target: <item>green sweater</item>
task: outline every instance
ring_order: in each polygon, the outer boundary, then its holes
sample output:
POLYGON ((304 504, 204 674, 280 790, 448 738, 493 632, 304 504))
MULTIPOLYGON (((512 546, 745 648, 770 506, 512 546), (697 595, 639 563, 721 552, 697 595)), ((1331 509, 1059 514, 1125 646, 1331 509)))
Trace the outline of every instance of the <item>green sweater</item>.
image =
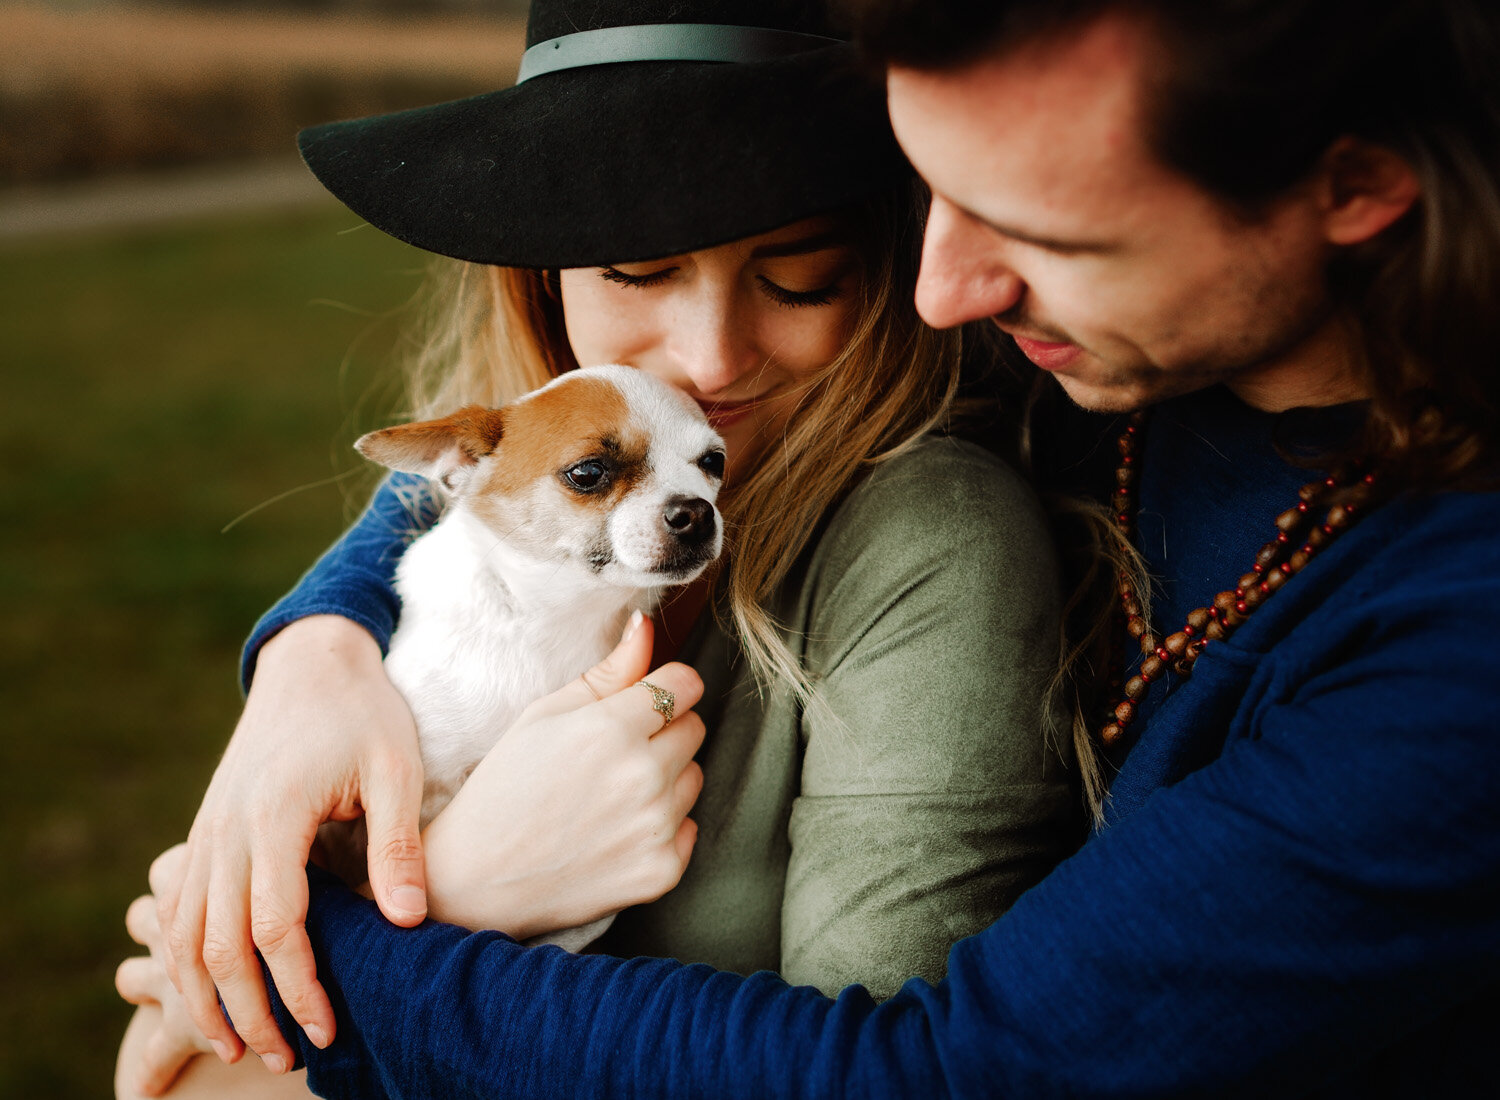
POLYGON ((832 717, 801 709, 784 685, 761 692, 735 642, 707 614, 678 656, 704 678, 704 789, 692 815, 700 828, 693 858, 679 886, 657 902, 625 911, 592 950, 626 956, 664 956, 744 973, 767 969, 829 993, 856 982, 885 997, 913 975, 939 980, 952 943, 987 926, 1082 839, 1082 803, 1070 774, 1071 750, 1045 734, 1043 691, 1053 668, 1060 602, 1054 551, 1037 501, 1027 483, 1001 462, 973 445, 933 436, 875 469, 828 517, 784 583, 773 610, 789 645, 826 701, 832 717))

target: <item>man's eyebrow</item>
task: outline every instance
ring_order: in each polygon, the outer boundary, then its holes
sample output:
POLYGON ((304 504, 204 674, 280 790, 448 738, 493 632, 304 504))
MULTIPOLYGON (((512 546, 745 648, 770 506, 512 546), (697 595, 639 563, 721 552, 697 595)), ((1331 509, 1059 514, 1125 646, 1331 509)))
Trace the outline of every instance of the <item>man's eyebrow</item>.
POLYGON ((786 241, 768 243, 755 248, 752 253, 752 258, 773 258, 806 255, 834 248, 847 247, 850 242, 847 234, 837 230, 828 231, 786 241))
POLYGON ((1031 232, 1016 227, 995 222, 955 202, 951 199, 945 200, 974 220, 982 224, 997 234, 1013 240, 1063 255, 1086 254, 1101 255, 1118 251, 1121 247, 1118 242, 1105 239, 1077 239, 1057 238, 1031 232))

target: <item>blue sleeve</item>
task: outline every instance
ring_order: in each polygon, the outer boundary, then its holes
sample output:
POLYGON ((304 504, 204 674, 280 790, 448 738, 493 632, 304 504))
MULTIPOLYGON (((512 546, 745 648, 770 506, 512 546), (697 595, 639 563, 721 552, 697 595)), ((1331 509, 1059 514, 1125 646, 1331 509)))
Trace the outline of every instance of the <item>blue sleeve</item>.
MULTIPOLYGON (((1432 1077, 1455 1068, 1424 1037, 1447 1020, 1483 1020, 1500 976, 1500 804, 1492 791, 1500 760, 1494 715, 1492 614, 1500 578, 1476 583, 1449 578, 1412 598, 1399 582, 1370 597, 1364 622, 1380 632, 1292 688, 1264 693, 1251 735, 1235 737, 1216 761, 1150 796, 1133 815, 1094 838, 990 927, 954 947, 943 983, 912 982, 879 1006, 855 986, 833 1000, 764 973, 746 978, 660 960, 575 956, 435 924, 401 931, 339 885, 315 878, 308 924, 321 974, 338 1011, 338 1039, 327 1052, 301 1045, 314 1089, 329 1096, 1037 1096, 1301 1096, 1393 1050, 1432 1077)), ((1474 1046, 1458 1062, 1479 1065, 1474 1046)))
POLYGON ((385 652, 399 617, 400 603, 393 586, 395 568, 410 541, 434 524, 441 510, 425 478, 397 472, 383 481, 363 515, 317 562, 309 572, 257 622, 242 651, 241 686, 248 691, 261 647, 283 628, 298 619, 321 614, 340 615, 364 626, 385 652))

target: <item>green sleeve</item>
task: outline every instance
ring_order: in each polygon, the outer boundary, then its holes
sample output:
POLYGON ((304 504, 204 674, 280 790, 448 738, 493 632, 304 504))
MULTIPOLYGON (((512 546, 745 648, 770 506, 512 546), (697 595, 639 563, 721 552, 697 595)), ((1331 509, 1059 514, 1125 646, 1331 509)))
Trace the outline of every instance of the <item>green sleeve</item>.
POLYGON ((837 511, 812 556, 803 600, 804 660, 827 708, 809 707, 801 719, 804 750, 800 788, 789 823, 791 851, 782 910, 782 971, 787 980, 832 992, 858 979, 877 996, 889 996, 910 976, 940 980, 951 944, 987 926, 1076 846, 1083 834, 1081 800, 1070 776, 1071 750, 1054 743, 1044 719, 1045 689, 1055 661, 1060 600, 1055 555, 1038 503, 1019 476, 984 451, 949 440, 933 439, 875 471, 837 511))

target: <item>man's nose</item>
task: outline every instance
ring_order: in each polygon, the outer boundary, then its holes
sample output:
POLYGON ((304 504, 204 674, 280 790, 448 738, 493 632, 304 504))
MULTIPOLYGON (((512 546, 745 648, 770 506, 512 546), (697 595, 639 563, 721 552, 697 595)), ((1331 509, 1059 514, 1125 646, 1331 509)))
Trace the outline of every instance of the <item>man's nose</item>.
POLYGON ((1019 303, 1026 284, 1004 261, 994 235, 980 222, 942 198, 934 196, 925 230, 921 266, 914 299, 919 315, 934 328, 944 328, 1001 314, 1019 303))

